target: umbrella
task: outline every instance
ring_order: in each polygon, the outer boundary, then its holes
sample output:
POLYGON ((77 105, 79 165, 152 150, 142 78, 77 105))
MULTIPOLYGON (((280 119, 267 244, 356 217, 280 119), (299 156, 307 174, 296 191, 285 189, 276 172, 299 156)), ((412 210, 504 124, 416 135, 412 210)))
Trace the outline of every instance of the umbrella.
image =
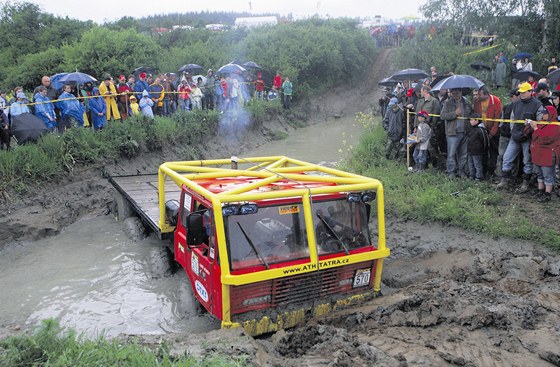
POLYGON ((393 80, 389 77, 387 77, 378 82, 378 85, 384 86, 388 86, 390 87, 395 85, 399 82, 394 80, 393 80))
POLYGON ((36 142, 40 136, 41 136, 49 131, 44 121, 40 118, 30 113, 24 113, 12 117, 12 133, 15 138, 19 144, 25 144, 29 142, 36 142))
POLYGON ((63 83, 61 83, 59 79, 64 76, 68 74, 69 73, 59 73, 50 77, 52 87, 57 90, 62 89, 63 85, 63 83))
POLYGON ((527 81, 529 76, 532 76, 534 80, 538 80, 540 78, 540 74, 536 72, 528 70, 520 70, 513 74, 512 77, 520 81, 527 81))
POLYGON ((151 74, 155 73, 156 70, 154 68, 150 67, 141 66, 133 70, 133 74, 136 76, 144 72, 144 73, 151 74))
POLYGON ((438 91, 442 89, 477 89, 484 85, 484 83, 478 79, 472 76, 468 75, 454 75, 446 78, 442 80, 433 87, 431 91, 438 91))
POLYGON ((84 84, 88 82, 95 82, 98 80, 93 77, 87 74, 79 72, 72 72, 74 73, 69 73, 59 78, 59 82, 63 83, 74 82, 78 84, 84 84))
POLYGON ((202 66, 201 66, 197 64, 185 64, 187 65, 183 65, 179 70, 179 72, 187 72, 191 74, 202 70, 202 66))
POLYGON ((202 75, 195 75, 192 77, 192 81, 195 83, 197 83, 199 77, 202 78, 202 85, 206 85, 206 80, 207 80, 206 76, 202 75))
POLYGON ((450 76, 446 75, 448 76, 441 75, 437 75, 435 79, 430 83, 430 86, 433 88, 438 83, 442 80, 450 76))
POLYGON ((244 63, 242 66, 248 69, 250 68, 253 69, 262 69, 259 65, 252 61, 251 61, 244 63))
POLYGON ((556 85, 560 83, 560 69, 557 69, 547 75, 546 77, 549 82, 550 85, 556 85))
POLYGON ((470 64, 471 68, 478 71, 485 70, 491 71, 491 67, 485 64, 480 62, 478 62, 470 64))
POLYGON ((246 69, 239 65, 230 63, 223 66, 219 69, 218 68, 217 73, 225 74, 238 73, 244 72, 246 69))
POLYGON ((516 54, 515 54, 513 58, 518 59, 528 58, 532 58, 532 54, 531 54, 527 52, 520 52, 516 54))
POLYGON ((390 79, 398 81, 423 79, 424 78, 429 77, 429 76, 425 71, 418 69, 405 69, 397 72, 393 74, 390 78, 390 79))

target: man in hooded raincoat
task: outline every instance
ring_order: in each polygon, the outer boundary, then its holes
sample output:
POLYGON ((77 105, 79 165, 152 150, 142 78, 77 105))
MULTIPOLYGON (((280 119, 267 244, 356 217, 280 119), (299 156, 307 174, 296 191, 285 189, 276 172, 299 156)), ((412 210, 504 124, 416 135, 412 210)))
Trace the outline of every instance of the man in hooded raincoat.
POLYGON ((38 92, 34 96, 35 104, 35 115, 39 117, 44 121, 46 125, 49 130, 54 130, 57 126, 56 117, 53 104, 47 95, 48 92, 45 86, 38 87, 38 92))
POLYGON ((115 86, 111 79, 111 75, 107 75, 104 79, 104 81, 100 84, 99 89, 100 94, 104 97, 105 102, 106 106, 106 119, 108 122, 112 118, 119 120, 121 119, 120 113, 119 113, 116 101, 117 91, 115 86))
POLYGON ((69 127, 73 125, 73 120, 77 122, 78 126, 83 127, 84 125, 84 115, 85 109, 77 99, 71 92, 71 86, 67 83, 63 88, 63 92, 56 103, 56 107, 61 111, 61 115, 62 119, 65 123, 65 126, 69 127))
POLYGON ((107 109, 106 106, 105 101, 100 95, 99 87, 94 87, 92 91, 92 96, 89 101, 89 106, 91 113, 93 121, 93 125, 94 129, 102 129, 106 124, 106 113, 107 109))

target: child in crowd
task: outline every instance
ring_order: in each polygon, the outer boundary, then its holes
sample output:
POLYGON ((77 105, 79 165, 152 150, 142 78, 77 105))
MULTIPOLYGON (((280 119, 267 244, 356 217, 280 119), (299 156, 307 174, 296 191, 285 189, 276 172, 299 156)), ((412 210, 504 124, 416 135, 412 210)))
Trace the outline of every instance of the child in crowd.
POLYGON ((429 113, 425 110, 421 110, 417 115, 418 126, 416 130, 417 142, 413 154, 413 158, 416 164, 415 172, 423 172, 427 165, 429 142, 432 135, 432 131, 430 127, 426 121, 429 117, 429 113))
POLYGON ((130 103, 129 107, 130 111, 129 115, 133 115, 135 116, 139 115, 140 111, 139 109, 139 105, 137 101, 137 99, 134 95, 130 97, 130 103))
POLYGON ((480 182, 484 177, 483 168, 483 159, 487 154, 490 142, 489 136, 480 115, 477 113, 472 113, 470 116, 470 124, 472 128, 468 133, 467 138, 468 164, 470 178, 480 182))
POLYGON ((142 93, 142 97, 139 103, 139 106, 143 115, 146 116, 150 118, 154 118, 152 107, 154 104, 153 100, 150 97, 149 93, 145 90, 142 93))

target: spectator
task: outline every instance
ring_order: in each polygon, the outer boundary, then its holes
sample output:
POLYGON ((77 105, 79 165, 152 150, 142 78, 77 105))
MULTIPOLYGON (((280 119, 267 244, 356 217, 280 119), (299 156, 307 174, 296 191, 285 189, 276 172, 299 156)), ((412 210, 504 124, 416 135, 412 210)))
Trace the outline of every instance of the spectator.
POLYGON ((176 89, 171 80, 171 76, 168 72, 167 74, 161 76, 162 85, 164 90, 163 107, 163 115, 168 116, 175 111, 175 102, 174 98, 176 89))
POLYGON ((129 85, 130 91, 134 91, 135 86, 136 82, 136 76, 135 78, 134 74, 130 74, 128 77, 127 83, 128 87, 129 85))
POLYGON ((86 116, 84 120, 84 126, 88 126, 89 128, 89 121, 93 121, 89 107, 89 101, 92 94, 93 86, 92 82, 88 82, 84 84, 80 90, 80 94, 82 98, 82 106, 83 104, 85 110, 86 116))
POLYGON ((495 78, 495 84, 497 88, 499 88, 505 86, 505 80, 507 67, 506 65, 507 59, 505 56, 503 51, 500 51, 496 57, 495 78))
POLYGON ((379 98, 378 102, 381 113, 382 119, 385 117, 385 114, 387 110, 389 102, 392 97, 391 91, 389 87, 383 87, 383 94, 381 98, 379 98))
MULTIPOLYGON (((280 93, 282 86, 282 77, 279 71, 277 71, 277 72, 273 79, 273 85, 276 89, 277 93, 280 93)), ((278 97, 281 97, 281 95, 278 95, 278 97)))
POLYGON ((137 98, 141 98, 143 91, 145 90, 149 92, 150 90, 149 84, 146 82, 147 74, 143 72, 139 74, 139 79, 135 84, 133 89, 134 93, 137 97, 137 98))
POLYGON ((15 100, 11 103, 10 108, 10 120, 13 127, 13 117, 23 113, 30 113, 29 107, 27 105, 28 101, 21 87, 16 87, 17 92, 15 96, 15 100))
POLYGON ((427 122, 429 115, 426 110, 422 110, 417 113, 418 125, 416 129, 416 134, 417 142, 414 149, 413 156, 416 166, 413 172, 421 172, 425 170, 427 164, 428 154, 428 149, 429 143, 432 133, 431 129, 427 122))
POLYGON ((216 79, 214 75, 214 73, 212 69, 208 69, 206 79, 206 85, 204 91, 205 104, 206 108, 211 110, 215 109, 215 93, 216 93, 215 89, 216 79))
POLYGON ((547 84, 543 82, 539 82, 541 83, 538 83, 535 89, 535 94, 538 99, 542 104, 544 106, 552 106, 552 101, 550 97, 550 95, 549 88, 547 84))
POLYGON ((482 119, 482 121, 489 135, 490 142, 486 150, 487 154, 484 156, 482 161, 485 173, 490 178, 495 174, 497 165, 499 141, 499 122, 495 120, 501 119, 502 109, 502 105, 499 97, 490 94, 486 86, 482 86, 478 92, 478 97, 474 100, 473 109, 482 119))
POLYGON ((273 86, 271 90, 270 89, 267 95, 267 98, 269 101, 274 100, 278 98, 278 94, 277 90, 275 86, 273 86))
POLYGON ((462 89, 451 89, 451 97, 444 104, 441 114, 441 119, 445 120, 445 130, 447 145, 447 172, 448 176, 453 177, 457 176, 464 177, 466 176, 465 170, 467 162, 467 156, 468 152, 466 135, 470 129, 470 125, 467 120, 472 112, 472 107, 466 98, 462 96, 462 89))
POLYGON ((143 91, 145 92, 142 92, 142 97, 139 103, 140 110, 141 110, 143 115, 153 119, 154 116, 153 111, 154 102, 147 91, 143 91))
MULTIPOLYGON (((430 115, 440 115, 440 105, 438 100, 430 94, 431 88, 429 85, 422 85, 420 89, 420 97, 417 102, 415 108, 416 111, 426 110, 430 115)), ((432 134, 431 133, 430 143, 428 147, 429 157, 434 168, 438 168, 439 154, 436 133, 436 131, 439 127, 438 116, 429 116, 426 121, 430 127, 432 134)), ((416 115, 415 124, 416 127, 418 124, 418 115, 416 115)))
POLYGON ((49 99, 49 100, 53 101, 57 99, 59 94, 57 90, 52 87, 50 77, 46 76, 43 76, 41 80, 41 85, 35 88, 33 93, 34 97, 38 92, 39 94, 39 89, 41 86, 45 87, 47 91, 47 95, 46 95, 49 99))
POLYGON ((71 92, 71 87, 68 83, 63 86, 63 93, 59 97, 59 99, 56 105, 59 109, 61 113, 61 120, 63 128, 69 128, 75 125, 80 126, 80 127, 84 126, 84 114, 85 110, 78 100, 71 92))
POLYGON ((195 110, 201 110, 202 108, 202 102, 203 94, 201 90, 197 84, 194 82, 191 86, 191 90, 190 97, 192 104, 192 109, 195 110))
POLYGON ((93 126, 95 130, 100 130, 105 126, 107 121, 106 117, 106 113, 107 109, 105 99, 100 96, 100 91, 98 87, 94 87, 92 91, 92 96, 89 101, 89 105, 92 117, 93 126))
POLYGON ((550 62, 547 68, 547 73, 550 73, 554 71, 559 68, 558 67, 556 57, 552 57, 550 62))
POLYGON ((480 182, 484 177, 483 161, 487 154, 487 150, 490 143, 489 135, 480 114, 475 112, 470 115, 470 124, 472 128, 469 132, 467 137, 469 174, 470 178, 480 182))
MULTIPOLYGON (((499 136, 498 154, 496 172, 497 176, 501 177, 503 176, 502 172, 503 158, 511 137, 511 127, 509 122, 499 122, 499 136)), ((502 111, 501 118, 503 120, 510 120, 513 107, 513 103, 519 100, 519 94, 517 89, 512 89, 509 94, 510 102, 504 106, 502 111)), ((518 165, 514 165, 512 171, 513 176, 516 176, 517 174, 518 165)))
POLYGON ((264 98, 264 90, 265 84, 263 79, 262 78, 262 72, 260 71, 258 72, 257 73, 257 77, 255 81, 256 99, 261 100, 265 99, 264 98))
POLYGON ((120 75, 119 78, 117 90, 119 95, 117 101, 117 105, 120 115, 124 121, 128 116, 129 97, 131 92, 133 91, 127 82, 124 75, 120 75))
POLYGON ((140 114, 139 105, 137 101, 137 98, 133 95, 131 96, 130 97, 130 103, 129 110, 130 108, 129 115, 131 115, 136 116, 140 114))
MULTIPOLYGON (((551 124, 538 124, 537 121, 532 120, 530 124, 534 131, 532 135, 530 148, 532 161, 536 168, 539 194, 537 198, 537 202, 547 202, 551 200, 551 193, 554 187, 555 183, 556 174, 555 170, 557 162, 560 162, 560 126, 551 124)), ((558 115, 556 109, 552 106, 545 106, 546 110, 543 115, 542 121, 554 122, 558 122, 558 115)))
POLYGON ((178 87, 178 98, 179 110, 183 111, 187 111, 190 110, 190 99, 189 94, 191 93, 191 89, 188 85, 187 78, 183 77, 179 86, 178 87))
POLYGON ((398 159, 400 151, 402 147, 401 141, 403 141, 405 137, 404 133, 406 128, 405 123, 405 118, 403 110, 399 107, 397 98, 393 98, 389 101, 388 108, 382 121, 383 127, 387 133, 387 138, 388 138, 385 157, 392 160, 393 150, 395 150, 395 159, 398 159))
POLYGON ((10 125, 9 120, 6 114, 4 113, 4 109, 0 107, 0 150, 9 150, 10 148, 10 125))
POLYGON ((103 96, 105 101, 106 107, 106 120, 110 122, 113 117, 116 120, 120 120, 121 118, 116 102, 117 92, 116 88, 112 80, 111 76, 107 74, 102 82, 98 88, 101 96, 103 96))
MULTIPOLYGON (((150 86, 150 96, 153 102, 152 108, 154 113, 159 116, 163 116, 163 100, 165 96, 165 91, 163 85, 161 84, 161 80, 159 76, 156 76, 155 80, 150 86)), ((140 104, 142 106, 142 99, 140 104)), ((141 107, 142 111, 144 109, 141 107)))
POLYGON ((282 88, 284 96, 284 108, 286 109, 290 109, 291 105, 292 94, 293 88, 293 84, 290 82, 289 77, 285 77, 285 80, 283 84, 282 83, 282 88))
POLYGON ((52 102, 47 95, 47 87, 41 86, 37 88, 38 91, 34 98, 36 104, 35 107, 35 115, 41 118, 45 123, 48 129, 52 131, 58 126, 58 131, 63 132, 65 128, 65 124, 58 125, 55 114, 54 110, 54 106, 52 102))
POLYGON ((531 120, 541 121, 545 110, 540 101, 536 98, 532 96, 533 89, 529 83, 525 82, 519 86, 518 91, 520 95, 520 99, 513 103, 511 118, 513 120, 525 120, 525 123, 512 123, 511 130, 511 137, 504 155, 502 169, 502 177, 500 182, 497 186, 498 189, 508 189, 511 176, 511 172, 521 150, 523 157, 523 182, 518 191, 522 193, 528 191, 530 178, 532 173, 532 164, 530 152, 530 147, 532 131, 530 124, 531 120))

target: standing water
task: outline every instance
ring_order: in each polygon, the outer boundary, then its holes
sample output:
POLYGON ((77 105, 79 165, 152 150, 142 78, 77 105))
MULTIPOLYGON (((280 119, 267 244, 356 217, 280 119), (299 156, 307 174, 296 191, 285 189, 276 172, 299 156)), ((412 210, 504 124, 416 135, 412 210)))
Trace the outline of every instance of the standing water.
MULTIPOLYGON (((108 336, 122 334, 161 334, 171 332, 205 331, 219 328, 219 322, 207 315, 199 316, 186 273, 181 269, 166 277, 154 271, 150 260, 162 249, 162 241, 152 238, 141 241, 134 241, 127 238, 121 227, 111 216, 84 219, 66 228, 61 234, 35 242, 9 246, 0 253, 0 326, 18 324, 35 325, 41 320, 47 318, 58 318, 62 325, 93 336, 103 332, 108 336)), ((357 141, 363 127, 351 117, 299 129, 286 139, 269 143, 255 150, 239 154, 244 157, 256 156, 283 155, 314 163, 333 163, 342 159, 357 141)))

